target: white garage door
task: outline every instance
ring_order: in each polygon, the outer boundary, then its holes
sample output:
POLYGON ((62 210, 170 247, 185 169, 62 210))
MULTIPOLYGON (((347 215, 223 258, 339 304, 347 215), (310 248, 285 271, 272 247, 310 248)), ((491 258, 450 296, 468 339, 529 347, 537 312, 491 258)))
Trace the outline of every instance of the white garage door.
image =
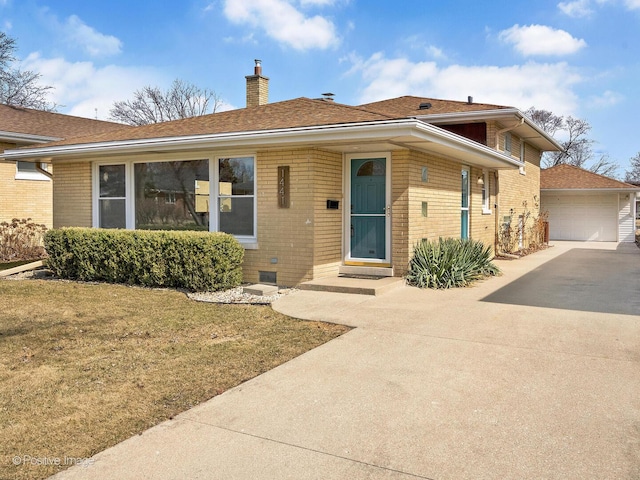
POLYGON ((549 212, 550 240, 599 241, 617 241, 618 215, 618 194, 610 195, 555 195, 547 193, 542 196, 542 209, 549 212))

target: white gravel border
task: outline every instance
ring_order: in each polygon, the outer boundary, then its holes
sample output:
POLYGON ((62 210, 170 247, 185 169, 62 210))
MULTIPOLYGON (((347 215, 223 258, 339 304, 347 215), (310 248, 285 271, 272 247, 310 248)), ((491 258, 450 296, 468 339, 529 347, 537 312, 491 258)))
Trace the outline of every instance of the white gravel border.
POLYGON ((242 286, 228 290, 219 292, 202 292, 188 293, 187 297, 193 300, 203 302, 229 304, 241 304, 268 305, 285 295, 292 293, 296 289, 281 289, 275 294, 266 296, 254 295, 244 293, 242 286))
MULTIPOLYGON (((283 296, 294 292, 296 289, 289 288, 281 289, 275 294, 266 296, 254 295, 244 293, 242 285, 235 288, 218 292, 184 292, 188 298, 195 301, 211 303, 226 304, 240 304, 263 305, 269 305, 283 296)), ((15 274, 4 277, 3 280, 19 280, 42 279, 58 281, 69 281, 56 278, 49 270, 43 269, 39 269, 15 274)), ((84 283, 98 284, 101 282, 81 282, 84 283)), ((145 287, 130 285, 132 287, 141 288, 145 287)))

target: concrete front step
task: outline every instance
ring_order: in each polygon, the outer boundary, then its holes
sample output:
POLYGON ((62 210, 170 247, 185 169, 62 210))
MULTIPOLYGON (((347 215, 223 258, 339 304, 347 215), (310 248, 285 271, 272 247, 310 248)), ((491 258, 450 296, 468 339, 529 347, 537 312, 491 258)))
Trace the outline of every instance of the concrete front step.
POLYGON ((356 278, 345 276, 331 277, 318 279, 302 283, 297 287, 301 290, 319 291, 339 293, 345 293, 367 295, 381 295, 404 284, 404 279, 399 277, 363 278, 356 278))

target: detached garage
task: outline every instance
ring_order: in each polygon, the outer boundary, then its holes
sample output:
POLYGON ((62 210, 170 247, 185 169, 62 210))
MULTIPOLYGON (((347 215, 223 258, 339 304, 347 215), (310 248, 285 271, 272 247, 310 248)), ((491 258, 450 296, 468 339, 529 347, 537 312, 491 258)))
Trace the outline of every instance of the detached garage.
POLYGON ((635 242, 635 202, 636 192, 640 192, 639 187, 622 182, 569 165, 558 165, 541 171, 541 211, 547 211, 549 216, 550 240, 631 242, 635 242))

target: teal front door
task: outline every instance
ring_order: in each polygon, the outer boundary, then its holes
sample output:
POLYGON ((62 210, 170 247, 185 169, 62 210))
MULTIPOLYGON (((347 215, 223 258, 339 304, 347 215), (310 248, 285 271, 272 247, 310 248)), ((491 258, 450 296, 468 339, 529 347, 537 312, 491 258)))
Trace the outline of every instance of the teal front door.
POLYGON ((350 210, 350 258, 354 260, 371 261, 378 262, 387 260, 387 213, 386 200, 387 158, 354 159, 350 160, 351 201, 350 210))

